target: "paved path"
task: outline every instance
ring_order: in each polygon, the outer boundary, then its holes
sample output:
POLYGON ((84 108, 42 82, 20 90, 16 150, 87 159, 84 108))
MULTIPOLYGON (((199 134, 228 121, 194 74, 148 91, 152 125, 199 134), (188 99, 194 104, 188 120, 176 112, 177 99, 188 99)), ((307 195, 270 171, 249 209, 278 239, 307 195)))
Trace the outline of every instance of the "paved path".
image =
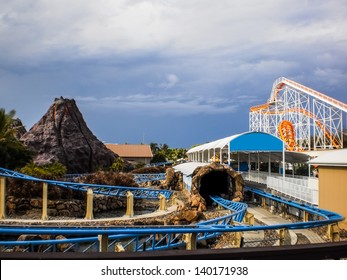
MULTIPOLYGON (((275 215, 271 213, 267 210, 258 206, 255 206, 249 205, 248 212, 253 214, 256 219, 267 225, 282 224, 290 223, 290 221, 283 218, 277 215, 275 215)), ((308 229, 296 229, 294 230, 290 230, 289 232, 291 240, 291 244, 294 245, 297 243, 298 239, 298 235, 301 235, 307 238, 310 242, 311 243, 323 243, 325 242, 319 235, 308 229)))
POLYGON ((113 221, 128 221, 142 219, 160 217, 171 213, 177 210, 177 205, 174 205, 167 208, 167 210, 159 210, 144 214, 139 215, 135 215, 132 217, 127 216, 102 218, 94 219, 58 219, 50 220, 28 219, 8 219, 2 220, 3 224, 58 224, 81 223, 81 224, 86 223, 88 224, 93 223, 113 221))

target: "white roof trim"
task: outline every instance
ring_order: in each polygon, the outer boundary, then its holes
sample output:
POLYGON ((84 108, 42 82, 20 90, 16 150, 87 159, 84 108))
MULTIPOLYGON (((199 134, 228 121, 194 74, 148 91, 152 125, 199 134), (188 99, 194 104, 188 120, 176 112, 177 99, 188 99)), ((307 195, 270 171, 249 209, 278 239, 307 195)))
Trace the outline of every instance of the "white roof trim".
POLYGON ((242 134, 237 134, 232 136, 231 136, 216 140, 215 141, 200 145, 193 148, 187 151, 188 154, 191 153, 205 150, 216 149, 221 149, 226 147, 230 142, 231 141, 241 135, 242 134))
POLYGON ((204 166, 209 164, 211 163, 195 162, 186 162, 188 163, 184 163, 174 166, 173 165, 173 169, 177 172, 181 172, 185 175, 188 176, 192 175, 196 168, 202 166, 204 166))
POLYGON ((340 149, 338 150, 333 150, 324 154, 324 155, 318 157, 309 161, 309 164, 313 165, 332 166, 347 166, 347 149, 340 149))

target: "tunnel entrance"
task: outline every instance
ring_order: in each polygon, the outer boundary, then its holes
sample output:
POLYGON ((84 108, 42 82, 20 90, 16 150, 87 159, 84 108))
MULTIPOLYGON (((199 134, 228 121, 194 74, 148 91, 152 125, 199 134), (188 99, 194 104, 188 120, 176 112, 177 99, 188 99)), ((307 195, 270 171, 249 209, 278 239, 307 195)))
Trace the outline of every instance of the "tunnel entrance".
POLYGON ((229 174, 225 172, 221 171, 212 171, 201 177, 200 188, 199 192, 201 196, 205 199, 206 203, 206 206, 211 206, 213 201, 209 198, 209 195, 214 195, 229 194, 231 190, 230 186, 231 184, 231 178, 229 174))

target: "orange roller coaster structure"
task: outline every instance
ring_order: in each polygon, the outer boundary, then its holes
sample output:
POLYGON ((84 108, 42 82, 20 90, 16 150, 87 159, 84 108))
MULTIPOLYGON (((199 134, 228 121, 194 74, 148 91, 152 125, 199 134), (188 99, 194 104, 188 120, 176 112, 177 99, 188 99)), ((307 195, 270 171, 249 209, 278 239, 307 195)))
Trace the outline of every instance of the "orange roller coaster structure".
POLYGON ((282 121, 281 121, 278 127, 279 134, 281 139, 287 144, 287 150, 293 151, 295 150, 297 146, 295 142, 295 133, 294 128, 292 123, 286 120, 282 121))
POLYGON ((343 116, 347 111, 347 104, 332 98, 288 79, 282 77, 275 81, 272 90, 271 95, 267 103, 251 107, 250 110, 250 131, 261 131, 269 133, 279 137, 287 143, 287 150, 296 151, 305 151, 323 149, 343 148, 343 116))

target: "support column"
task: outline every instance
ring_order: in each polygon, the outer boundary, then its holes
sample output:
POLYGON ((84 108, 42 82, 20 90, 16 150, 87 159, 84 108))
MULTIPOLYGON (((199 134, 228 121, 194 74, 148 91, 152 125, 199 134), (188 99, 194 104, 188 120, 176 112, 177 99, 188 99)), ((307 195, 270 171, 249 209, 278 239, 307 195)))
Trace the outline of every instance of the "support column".
POLYGON ((235 232, 235 247, 239 248, 242 247, 243 239, 242 232, 235 232))
POLYGON ((5 205, 6 205, 5 201, 6 197, 5 196, 6 182, 6 178, 4 177, 0 177, 0 219, 5 219, 6 217, 6 210, 5 205))
POLYGON ((307 211, 303 211, 303 220, 304 222, 308 222, 309 220, 309 213, 307 211))
POLYGON ((251 226, 255 225, 254 224, 254 214, 247 212, 246 213, 244 218, 244 222, 249 224, 251 226))
POLYGON ((266 198, 265 197, 261 197, 261 207, 264 208, 266 207, 266 198))
POLYGON ((126 216, 131 217, 135 216, 134 215, 134 199, 133 195, 129 190, 127 193, 127 199, 126 212, 126 216))
POLYGON ((280 246, 287 245, 284 243, 286 243, 285 241, 287 240, 289 236, 289 232, 288 229, 280 229, 279 232, 279 237, 280 239, 279 244, 280 246))
POLYGON ((238 172, 240 172, 240 161, 239 152, 237 152, 238 162, 238 172))
POLYGON ((282 154, 283 168, 283 175, 282 173, 283 177, 283 181, 285 178, 285 168, 286 164, 285 153, 285 144, 283 141, 283 150, 282 154))
POLYGON ((98 235, 99 247, 99 252, 107 252, 108 250, 108 235, 98 235))
POLYGON ((337 223, 333 224, 328 225, 327 234, 328 238, 333 242, 337 242, 340 241, 339 228, 337 223))
POLYGON ((42 200, 42 220, 47 220, 48 218, 47 210, 48 202, 48 184, 45 182, 43 182, 42 200))
POLYGON ((89 219, 89 220, 93 219, 93 191, 90 187, 87 191, 87 199, 86 212, 85 219, 89 219))
POLYGON ((166 198, 163 194, 159 194, 159 199, 160 203, 159 210, 165 211, 167 210, 166 203, 166 198))
POLYGON ((188 234, 184 234, 184 239, 186 243, 186 250, 196 250, 197 248, 197 233, 186 233, 188 234))
POLYGON ((272 215, 275 211, 275 201, 273 200, 271 200, 270 207, 270 213, 272 213, 272 215))
POLYGON ((287 208, 286 204, 282 203, 281 202, 280 209, 280 210, 282 217, 286 217, 287 215, 287 208))
POLYGON ((251 165, 250 153, 249 151, 248 158, 248 180, 250 180, 251 165))

